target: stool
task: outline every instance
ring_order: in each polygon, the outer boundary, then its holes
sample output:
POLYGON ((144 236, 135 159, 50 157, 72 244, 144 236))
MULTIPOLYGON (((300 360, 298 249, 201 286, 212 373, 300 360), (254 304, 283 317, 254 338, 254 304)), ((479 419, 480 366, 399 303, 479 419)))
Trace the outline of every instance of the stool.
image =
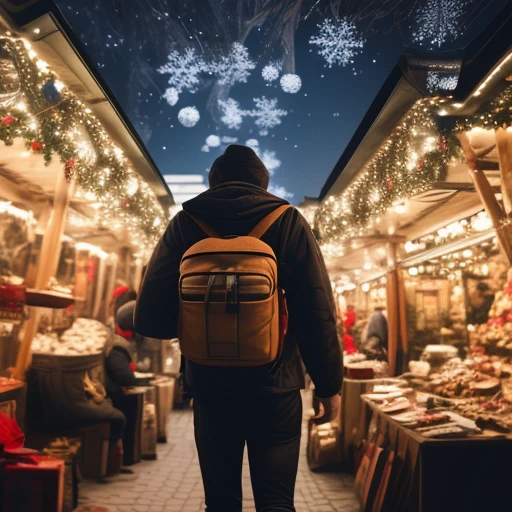
POLYGON ((40 451, 57 438, 76 438, 80 440, 81 446, 79 453, 78 464, 81 475, 85 478, 98 479, 105 477, 107 470, 107 466, 110 432, 110 422, 105 422, 72 429, 60 428, 56 426, 44 427, 29 431, 26 436, 26 446, 40 451))

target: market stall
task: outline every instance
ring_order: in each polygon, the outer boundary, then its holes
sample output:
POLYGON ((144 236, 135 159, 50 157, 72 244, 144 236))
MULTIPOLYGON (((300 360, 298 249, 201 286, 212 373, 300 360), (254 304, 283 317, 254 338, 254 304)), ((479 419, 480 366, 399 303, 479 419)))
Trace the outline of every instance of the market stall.
MULTIPOLYGON (((56 437, 67 437, 75 447, 81 444, 77 459, 83 476, 105 476, 112 433, 119 413, 105 394, 105 361, 111 349, 112 331, 106 324, 112 313, 112 295, 120 283, 137 290, 150 251, 170 216, 173 197, 137 135, 103 83, 78 51, 72 34, 56 11, 43 14, 40 9, 28 10, 21 24, 0 12, 0 35, 0 411, 16 419, 27 435, 27 445, 38 450, 62 451, 64 446, 53 443, 56 437)), ((126 462, 135 462, 143 456, 154 457, 157 432, 157 397, 149 397, 150 386, 132 391, 138 412, 129 444, 125 446, 126 462)), ((172 404, 169 398, 159 400, 162 430, 172 404)), ((153 374, 139 376, 146 385, 153 374)))
MULTIPOLYGON (((366 510, 471 510, 471 500, 483 499, 464 467, 460 471, 461 479, 452 476, 453 486, 440 483, 435 475, 427 482, 431 471, 435 472, 435 458, 452 461, 457 454, 466 465, 473 455, 490 464, 510 450, 510 321, 510 265, 510 152, 512 91, 510 85, 512 67, 509 31, 512 18, 509 10, 507 16, 481 36, 462 61, 425 61, 410 57, 402 59, 382 89, 322 191, 314 221, 334 287, 354 287, 356 315, 365 318, 380 296, 381 336, 370 319, 355 342, 368 360, 367 342, 384 337, 389 376, 401 375, 405 383, 385 397, 366 360, 356 365, 364 380, 357 386, 348 378, 342 393, 346 401, 358 402, 360 393, 371 393, 356 410, 374 412, 373 424, 348 422, 343 415, 337 423, 337 441, 343 446, 343 437, 351 440, 336 461, 355 465, 356 469, 376 472, 376 479, 363 478, 359 496, 366 510), (420 433, 410 426, 398 429, 397 413, 405 412, 419 428, 432 426, 429 421, 438 422, 439 431, 420 433), (439 419, 417 399, 417 393, 428 393, 435 400, 445 400, 439 419), (397 489, 402 490, 406 478, 414 495, 396 509, 397 489), (494 48, 483 73, 481 53, 487 42, 494 48), (364 467, 356 454, 365 446, 372 446, 364 467), (391 494, 383 493, 391 474, 399 477, 391 494), (392 457, 400 448, 401 466, 396 475, 392 457), (438 486, 445 492, 444 501, 435 501, 438 486), (403 450, 409 445, 414 447, 414 461, 403 450), (437 436, 447 435, 456 439, 434 441, 437 436), (478 70, 473 65, 476 52, 480 63, 478 70), (468 438, 467 425, 475 426, 468 438), (449 82, 457 87, 442 89, 449 82), (410 463, 404 470, 403 460, 410 463)), ((455 462, 448 467, 454 475, 459 469, 455 462)), ((481 480, 494 479, 487 474, 481 480)), ((491 508, 483 505, 474 510, 491 508)))

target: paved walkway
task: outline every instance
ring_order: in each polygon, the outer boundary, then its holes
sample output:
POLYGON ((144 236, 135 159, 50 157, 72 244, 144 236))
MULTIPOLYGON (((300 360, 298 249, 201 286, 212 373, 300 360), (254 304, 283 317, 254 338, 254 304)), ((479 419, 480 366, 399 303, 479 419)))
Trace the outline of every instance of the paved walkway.
MULTIPOLYGON (((108 485, 85 481, 80 483, 80 511, 93 511, 96 506, 103 506, 110 512, 204 512, 204 498, 200 472, 194 444, 192 414, 190 410, 176 410, 171 413, 169 442, 158 446, 158 459, 154 461, 144 461, 132 467, 136 474, 113 477, 108 485)), ((336 473, 312 473, 307 466, 305 451, 305 437, 304 435, 296 491, 296 512, 358 512, 359 508, 353 492, 353 478, 347 475, 336 473)), ((255 512, 250 483, 247 461, 243 472, 244 512, 255 512)))

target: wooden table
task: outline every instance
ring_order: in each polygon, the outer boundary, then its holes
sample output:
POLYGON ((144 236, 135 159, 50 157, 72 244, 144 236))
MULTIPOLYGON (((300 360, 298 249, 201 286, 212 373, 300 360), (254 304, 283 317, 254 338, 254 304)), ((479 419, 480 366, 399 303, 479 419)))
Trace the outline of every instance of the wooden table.
POLYGON ((376 465, 364 511, 378 512, 374 507, 375 497, 384 472, 385 462, 390 451, 394 450, 396 454, 392 467, 389 482, 381 512, 479 512, 512 510, 510 487, 511 483, 510 472, 512 457, 512 440, 510 436, 484 435, 448 440, 433 440, 425 438, 413 430, 404 427, 390 416, 382 412, 377 405, 362 397, 363 406, 361 421, 366 427, 366 439, 376 442, 383 450, 380 463, 376 465))

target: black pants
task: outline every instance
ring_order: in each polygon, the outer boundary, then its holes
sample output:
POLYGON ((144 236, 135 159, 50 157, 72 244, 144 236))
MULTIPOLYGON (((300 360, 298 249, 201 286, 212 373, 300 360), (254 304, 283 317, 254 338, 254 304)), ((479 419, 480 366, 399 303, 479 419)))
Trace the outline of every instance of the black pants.
POLYGON ((300 391, 249 398, 194 399, 194 414, 195 436, 205 491, 207 512, 242 512, 242 469, 244 448, 247 443, 251 480, 257 512, 294 512, 294 491, 298 464, 301 432, 302 406, 300 391))

